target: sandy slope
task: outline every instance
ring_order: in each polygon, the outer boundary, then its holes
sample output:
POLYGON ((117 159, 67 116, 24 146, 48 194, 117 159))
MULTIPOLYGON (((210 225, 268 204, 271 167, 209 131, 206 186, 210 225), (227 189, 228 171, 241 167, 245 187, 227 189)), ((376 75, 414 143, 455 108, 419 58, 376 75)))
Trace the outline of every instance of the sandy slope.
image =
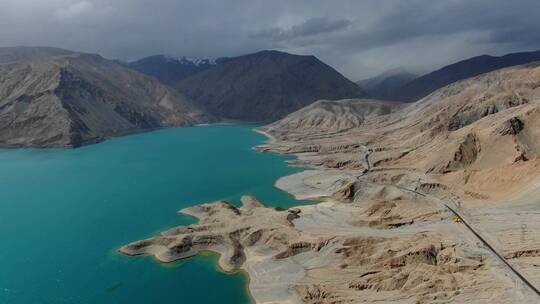
POLYGON ((126 68, 114 62, 93 54, 82 54, 47 48, 24 48, 25 53, 18 48, 0 48, 0 147, 72 147, 103 140, 107 138, 165 127, 184 126, 213 121, 188 99, 171 89, 161 84, 155 79, 126 68))
POLYGON ((540 243, 536 233, 540 214, 539 184, 540 100, 540 66, 531 65, 497 71, 451 85, 406 108, 352 120, 356 125, 335 124, 336 117, 353 112, 332 104, 332 109, 309 109, 304 113, 316 113, 321 127, 313 125, 315 120, 294 116, 260 130, 274 139, 259 149, 299 155, 297 164, 313 166, 311 170, 280 179, 275 185, 301 198, 319 199, 322 203, 281 211, 268 208, 253 198, 243 198, 244 206, 238 209, 225 202, 217 202, 185 210, 201 219, 198 224, 175 228, 155 237, 122 247, 121 252, 131 255, 152 255, 164 262, 191 256, 204 249, 222 253, 220 264, 225 270, 245 269, 251 277, 250 288, 257 303, 538 303, 540 299, 495 253, 499 253, 531 283, 539 287, 540 243), (465 224, 454 221, 454 215, 445 205, 457 210, 477 234, 483 237, 495 250, 490 249, 465 224), (362 175, 363 168, 371 169, 362 175))

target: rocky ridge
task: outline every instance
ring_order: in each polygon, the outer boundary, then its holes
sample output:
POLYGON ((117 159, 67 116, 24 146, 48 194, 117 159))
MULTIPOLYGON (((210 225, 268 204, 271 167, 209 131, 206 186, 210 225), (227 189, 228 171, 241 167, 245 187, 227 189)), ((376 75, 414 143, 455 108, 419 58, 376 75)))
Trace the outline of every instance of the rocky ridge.
POLYGON ((456 82, 500 69, 515 66, 531 63, 540 60, 540 51, 535 51, 531 52, 524 52, 507 54, 503 56, 495 56, 483 55, 470 58, 447 66, 417 78, 392 91, 392 95, 388 98, 410 102, 414 102, 422 98, 439 89, 456 82))
POLYGON ((66 51, 68 55, 40 56, 31 59, 25 58, 16 62, 0 64, 0 146, 7 147, 29 146, 40 147, 73 147, 129 133, 173 126, 187 126, 212 120, 208 116, 188 99, 173 90, 162 85, 156 80, 121 66, 98 55, 73 53, 66 51))
POLYGON ((332 68, 313 56, 300 56, 277 51, 263 51, 255 53, 227 59, 213 67, 176 82, 172 86, 185 95, 207 108, 213 115, 227 119, 245 121, 274 121, 316 101, 322 99, 365 98, 367 94, 359 87, 332 68))
POLYGON ((452 84, 411 105, 386 108, 387 103, 335 102, 319 102, 259 130, 272 139, 258 149, 299 156, 294 163, 314 168, 278 180, 275 185, 301 199, 320 200, 315 204, 281 211, 267 207, 253 198, 244 198, 241 208, 222 201, 184 210, 200 219, 199 224, 175 228, 155 237, 122 247, 119 251, 132 255, 151 255, 166 262, 196 254, 200 250, 211 250, 221 253, 220 265, 227 270, 244 269, 250 276, 250 290, 256 303, 375 303, 380 302, 427 303, 539 303, 538 294, 516 275, 517 270, 532 286, 540 287, 536 266, 540 261, 535 225, 540 202, 538 198, 540 125, 540 64, 531 64, 497 71, 452 84))

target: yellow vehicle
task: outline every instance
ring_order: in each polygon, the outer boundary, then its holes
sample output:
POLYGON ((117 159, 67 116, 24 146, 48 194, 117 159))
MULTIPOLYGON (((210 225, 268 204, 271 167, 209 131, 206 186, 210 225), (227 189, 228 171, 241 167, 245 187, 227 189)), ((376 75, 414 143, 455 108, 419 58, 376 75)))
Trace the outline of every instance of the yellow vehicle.
POLYGON ((462 221, 460 220, 462 219, 457 216, 454 216, 453 219, 453 221, 457 223, 461 223, 462 221))

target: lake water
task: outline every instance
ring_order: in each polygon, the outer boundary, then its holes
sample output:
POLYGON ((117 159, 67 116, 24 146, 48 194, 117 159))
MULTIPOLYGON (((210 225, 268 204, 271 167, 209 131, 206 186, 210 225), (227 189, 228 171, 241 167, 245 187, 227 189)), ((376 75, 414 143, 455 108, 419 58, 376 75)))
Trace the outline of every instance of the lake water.
POLYGON ((222 199, 238 203, 241 195, 252 194, 271 206, 287 207, 300 203, 272 185, 277 178, 300 170, 286 166, 284 157, 275 154, 255 152, 252 147, 266 140, 263 136, 252 131, 253 126, 221 125, 170 129, 124 137, 77 149, 28 149, 0 150, 0 303, 18 304, 65 303, 89 304, 106 303, 223 303, 240 304, 249 302, 246 286, 247 279, 244 274, 227 275, 216 270, 216 256, 206 255, 165 265, 157 262, 149 257, 127 257, 116 254, 117 248, 129 242, 148 237, 172 226, 194 223, 192 218, 179 215, 176 211, 187 206, 222 199))

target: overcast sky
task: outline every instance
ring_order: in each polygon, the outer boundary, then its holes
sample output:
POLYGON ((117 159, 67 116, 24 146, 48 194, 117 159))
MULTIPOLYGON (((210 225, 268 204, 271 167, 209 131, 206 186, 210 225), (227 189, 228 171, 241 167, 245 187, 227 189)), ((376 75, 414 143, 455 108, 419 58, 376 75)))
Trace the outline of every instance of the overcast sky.
POLYGON ((540 0, 330 0, 324 1, 308 0, 117 0, 0 0, 0 46, 25 45, 55 46, 74 50, 99 53, 106 57, 130 60, 153 54, 164 54, 206 57, 235 56, 263 49, 274 49, 301 54, 313 54, 353 80, 365 78, 392 68, 403 67, 415 72, 426 72, 452 62, 485 53, 496 55, 510 52, 540 49, 540 0))

